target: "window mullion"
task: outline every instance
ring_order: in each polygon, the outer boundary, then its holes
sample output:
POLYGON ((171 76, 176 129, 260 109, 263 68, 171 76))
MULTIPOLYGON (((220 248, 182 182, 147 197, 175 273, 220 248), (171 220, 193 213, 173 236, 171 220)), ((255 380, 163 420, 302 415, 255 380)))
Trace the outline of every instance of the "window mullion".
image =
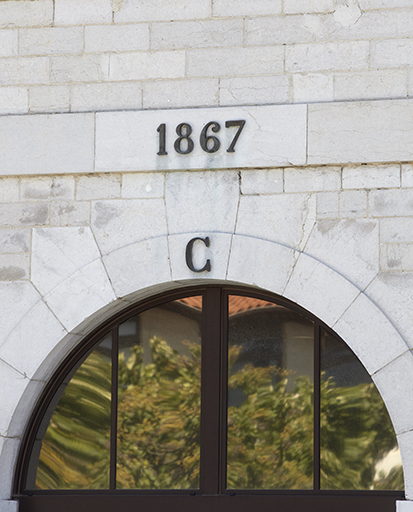
POLYGON ((314 429, 313 456, 313 465, 314 491, 320 491, 320 418, 321 409, 320 398, 320 381, 321 377, 320 372, 320 341, 321 331, 319 323, 315 321, 314 328, 314 397, 313 401, 314 429))
POLYGON ((219 494, 220 444, 220 398, 221 390, 220 363, 221 349, 220 345, 221 335, 221 290, 217 288, 209 288, 204 292, 203 309, 203 318, 201 389, 201 494, 214 495, 219 494))
POLYGON ((116 478, 117 456, 117 415, 118 393, 118 326, 112 330, 112 366, 111 399, 111 426, 110 449, 110 490, 116 489, 116 478))

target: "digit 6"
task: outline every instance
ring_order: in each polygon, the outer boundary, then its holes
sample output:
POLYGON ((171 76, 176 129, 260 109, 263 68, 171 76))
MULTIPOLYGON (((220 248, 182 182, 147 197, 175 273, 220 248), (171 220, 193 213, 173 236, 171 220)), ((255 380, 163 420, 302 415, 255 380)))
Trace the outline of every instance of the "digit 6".
POLYGON ((201 147, 205 152, 210 153, 216 153, 219 149, 221 144, 219 139, 215 136, 207 134, 209 127, 215 133, 219 132, 221 128, 220 123, 212 121, 207 124, 203 127, 200 137, 200 143, 201 147), (210 146, 212 142, 212 147, 210 146))

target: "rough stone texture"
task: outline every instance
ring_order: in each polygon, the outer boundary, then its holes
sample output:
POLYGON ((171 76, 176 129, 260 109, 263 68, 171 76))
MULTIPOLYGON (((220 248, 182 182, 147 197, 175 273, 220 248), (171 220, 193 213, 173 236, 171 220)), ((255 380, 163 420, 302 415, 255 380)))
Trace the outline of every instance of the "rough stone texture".
MULTIPOLYGON (((263 288, 296 301, 342 335, 372 374, 394 419, 403 456, 407 498, 413 498, 412 393, 413 304, 413 100, 413 8, 411 0, 195 0, 3 0, 0 5, 0 381, 0 512, 16 512, 17 503, 10 500, 13 471, 21 435, 45 380, 79 339, 125 305, 159 292, 187 284, 228 281, 263 288), (194 260, 200 266, 209 257, 213 267, 210 274, 193 275, 184 263, 185 244, 195 236, 210 236, 211 247, 194 246, 194 260), (213 120, 221 123, 219 154, 203 153, 198 146, 201 127, 213 120), (175 154, 176 125, 191 122, 196 149, 189 157, 175 154), (248 119, 234 155, 226 152, 234 131, 223 128, 228 119, 248 119), (159 138, 156 128, 166 123, 168 157, 157 156, 159 138)), ((410 512, 411 502, 398 502, 398 512, 410 512)))

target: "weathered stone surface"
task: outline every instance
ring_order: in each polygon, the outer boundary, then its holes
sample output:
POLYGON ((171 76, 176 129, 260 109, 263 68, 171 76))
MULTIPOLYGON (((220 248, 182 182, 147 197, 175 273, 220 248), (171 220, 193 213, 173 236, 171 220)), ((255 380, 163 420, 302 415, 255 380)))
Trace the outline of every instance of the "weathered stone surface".
POLYGON ((92 114, 57 114, 55 115, 23 116, 5 116, 0 118, 0 152, 2 156, 0 163, 0 174, 5 175, 32 174, 52 174, 70 172, 88 172, 93 169, 94 147, 94 120, 92 114))
POLYGON ((309 105, 308 118, 308 163, 320 164, 337 163, 381 162, 413 159, 413 103, 401 100, 392 101, 362 102, 309 105))

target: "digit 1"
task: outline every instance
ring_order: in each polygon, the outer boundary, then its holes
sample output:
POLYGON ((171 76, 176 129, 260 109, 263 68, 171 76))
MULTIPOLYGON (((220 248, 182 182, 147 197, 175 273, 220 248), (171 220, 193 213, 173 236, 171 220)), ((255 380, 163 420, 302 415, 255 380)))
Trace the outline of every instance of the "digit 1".
POLYGON ((159 134, 159 150, 156 154, 162 156, 168 154, 166 151, 166 127, 165 123, 163 123, 158 126, 157 131, 159 134))

